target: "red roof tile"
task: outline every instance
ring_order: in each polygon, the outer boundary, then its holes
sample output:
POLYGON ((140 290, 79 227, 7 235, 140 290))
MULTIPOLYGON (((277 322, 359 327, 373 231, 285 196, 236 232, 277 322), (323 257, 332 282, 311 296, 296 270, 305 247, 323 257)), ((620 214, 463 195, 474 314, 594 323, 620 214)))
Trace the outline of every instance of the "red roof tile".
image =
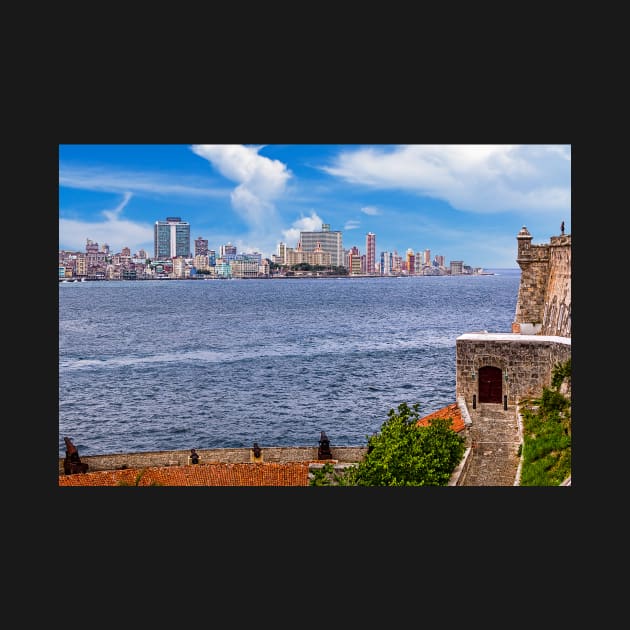
POLYGON ((430 420, 438 418, 452 419, 451 428, 456 432, 460 432, 466 427, 461 412, 457 403, 453 403, 434 412, 420 419, 417 424, 420 426, 428 426, 430 420))
POLYGON ((98 471, 81 474, 59 475, 59 486, 116 486, 120 485, 143 486, 157 485, 164 486, 308 486, 309 461, 289 463, 215 463, 179 466, 148 467, 141 469, 130 469, 110 471, 98 471))

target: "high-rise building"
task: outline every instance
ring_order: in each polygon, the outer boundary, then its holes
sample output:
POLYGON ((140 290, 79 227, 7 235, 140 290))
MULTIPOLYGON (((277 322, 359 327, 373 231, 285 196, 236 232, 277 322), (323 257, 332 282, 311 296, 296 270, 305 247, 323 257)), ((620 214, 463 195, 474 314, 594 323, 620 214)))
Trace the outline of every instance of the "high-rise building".
POLYGON ((279 242, 278 244, 276 257, 278 261, 279 264, 285 264, 286 253, 287 249, 286 244, 282 242, 279 242))
POLYGON ((331 254, 331 266, 344 266, 342 239, 342 233, 339 231, 330 231, 330 224, 322 224, 322 231, 300 232, 300 238, 301 246, 304 251, 314 251, 317 247, 319 242, 322 251, 327 252, 331 254))
POLYGON ((196 256, 207 256, 208 252, 208 240, 201 237, 197 237, 199 238, 195 239, 194 246, 195 247, 194 254, 196 256))
POLYGON ((187 258, 191 258, 190 243, 190 223, 182 221, 180 217, 167 217, 165 221, 156 221, 154 228, 154 255, 157 260, 164 260, 173 258, 180 256, 187 258))
POLYGON ((406 252, 406 268, 409 275, 415 275, 415 255, 412 248, 408 248, 406 252))
POLYGON ((375 234, 369 231, 366 236, 366 274, 374 274, 375 272, 376 245, 375 234))
POLYGON ((229 242, 228 243, 220 246, 220 258, 227 260, 231 260, 235 259, 237 252, 237 247, 229 242))
POLYGON ((380 271, 381 275, 390 275, 391 271, 391 257, 390 253, 386 251, 382 251, 380 255, 380 271))

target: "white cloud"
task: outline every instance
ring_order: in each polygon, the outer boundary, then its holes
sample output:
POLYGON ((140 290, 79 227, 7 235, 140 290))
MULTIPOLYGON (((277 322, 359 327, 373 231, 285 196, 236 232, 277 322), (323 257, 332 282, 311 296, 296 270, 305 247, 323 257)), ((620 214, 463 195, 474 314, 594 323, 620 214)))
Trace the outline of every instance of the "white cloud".
POLYGON ((380 211, 375 207, 371 206, 361 207, 361 212, 362 212, 367 215, 374 216, 379 215, 380 211))
POLYGON ((196 154, 210 162, 218 172, 228 179, 238 184, 231 194, 232 204, 235 210, 246 222, 250 228, 258 232, 271 222, 275 222, 276 216, 275 201, 285 193, 288 180, 291 178, 291 171, 281 162, 257 154, 262 147, 256 147, 240 145, 205 145, 192 145, 191 149, 196 154))
POLYGON ((240 243, 248 251, 257 251, 268 258, 276 249, 281 222, 277 211, 276 202, 284 197, 292 173, 283 162, 259 155, 261 146, 199 144, 190 146, 193 153, 205 159, 223 176, 236 184, 231 193, 231 202, 234 210, 248 226, 249 234, 244 235, 240 243))
POLYGON ((357 229, 361 224, 359 221, 355 220, 348 220, 345 224, 343 230, 350 230, 357 229))
POLYGON ((294 222, 290 228, 282 231, 285 244, 289 247, 296 247, 300 237, 300 232, 320 231, 324 222, 317 214, 316 212, 312 211, 309 217, 302 216, 294 222))
POLYGON ((208 181, 202 181, 197 178, 178 176, 176 181, 169 181, 169 175, 164 173, 120 172, 115 170, 91 167, 74 167, 59 163, 59 185, 71 188, 95 191, 121 193, 128 191, 158 195, 174 195, 196 197, 208 197, 213 198, 226 196, 226 190, 208 186, 208 181))
POLYGON ((84 251, 88 239, 101 245, 108 244, 112 252, 120 252, 123 247, 130 247, 134 255, 134 243, 140 243, 138 248, 144 248, 149 256, 152 256, 153 244, 153 226, 137 223, 119 218, 122 212, 133 196, 130 192, 126 192, 122 201, 115 209, 101 211, 106 220, 99 222, 88 222, 59 218, 59 248, 74 251, 84 251))
POLYGON ((569 211, 571 202, 570 163, 570 146, 550 145, 406 145, 390 149, 370 147, 343 151, 339 154, 333 164, 323 169, 327 173, 352 183, 379 189, 399 189, 448 201, 455 209, 486 213, 516 210, 542 211, 563 209, 569 211))

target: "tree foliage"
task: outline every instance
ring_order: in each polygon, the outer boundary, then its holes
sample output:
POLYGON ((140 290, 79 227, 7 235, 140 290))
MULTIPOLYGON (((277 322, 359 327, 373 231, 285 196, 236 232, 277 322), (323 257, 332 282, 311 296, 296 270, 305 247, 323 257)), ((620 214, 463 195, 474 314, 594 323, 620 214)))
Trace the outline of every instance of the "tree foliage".
POLYGON ((400 403, 397 411, 390 409, 387 419, 382 426, 380 433, 368 437, 368 452, 358 466, 349 470, 344 476, 343 485, 374 486, 440 486, 447 485, 453 470, 460 461, 465 451, 464 438, 451 429, 451 419, 435 419, 425 426, 417 426, 420 419, 418 402, 411 407, 406 403, 400 403))

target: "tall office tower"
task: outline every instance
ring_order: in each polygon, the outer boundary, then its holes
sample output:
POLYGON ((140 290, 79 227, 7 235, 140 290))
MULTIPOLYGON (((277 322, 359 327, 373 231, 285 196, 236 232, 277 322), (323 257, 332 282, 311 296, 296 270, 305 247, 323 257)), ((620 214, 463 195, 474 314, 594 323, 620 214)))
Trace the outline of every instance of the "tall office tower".
POLYGON ((195 238, 194 246, 195 248, 194 253, 195 257, 198 256, 207 256, 208 252, 208 240, 201 237, 195 238))
POLYGON ((187 258, 191 258, 190 245, 190 223, 182 221, 180 217, 167 217, 165 221, 156 221, 154 228, 154 255, 157 260, 164 260, 173 258, 180 256, 187 258))
POLYGON ((366 236, 366 274, 374 274, 375 270, 375 263, 376 249, 375 234, 369 231, 366 236))
POLYGON ((344 266, 344 262, 342 240, 342 233, 339 231, 330 231, 330 224, 322 224, 322 231, 300 232, 300 240, 303 251, 311 252, 316 249, 318 241, 322 250, 331 254, 331 266, 344 266))
POLYGON ((426 265, 431 265, 431 254, 430 249, 425 249, 424 252, 423 264, 426 265))

